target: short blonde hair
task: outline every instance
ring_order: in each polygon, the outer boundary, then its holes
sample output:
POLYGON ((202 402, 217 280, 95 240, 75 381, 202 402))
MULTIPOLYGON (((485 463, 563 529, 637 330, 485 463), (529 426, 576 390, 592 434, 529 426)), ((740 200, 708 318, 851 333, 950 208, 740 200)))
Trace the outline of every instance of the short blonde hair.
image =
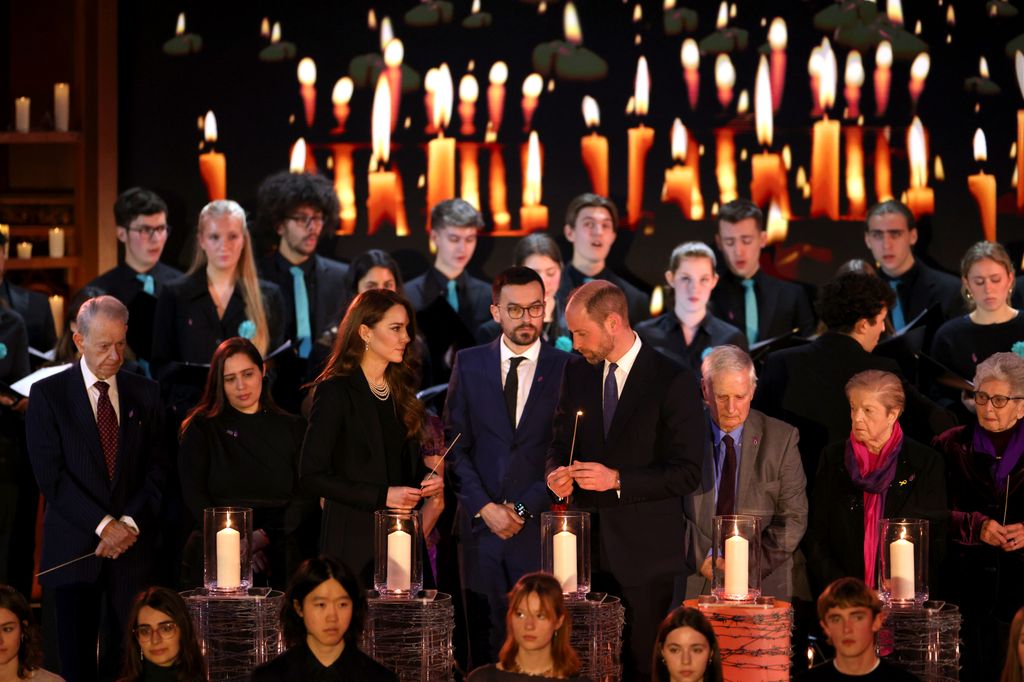
POLYGON ((856 374, 848 381, 845 387, 846 395, 848 399, 854 390, 861 390, 868 391, 878 394, 880 401, 887 411, 897 410, 902 413, 905 405, 905 394, 901 379, 891 372, 879 370, 867 370, 856 374))

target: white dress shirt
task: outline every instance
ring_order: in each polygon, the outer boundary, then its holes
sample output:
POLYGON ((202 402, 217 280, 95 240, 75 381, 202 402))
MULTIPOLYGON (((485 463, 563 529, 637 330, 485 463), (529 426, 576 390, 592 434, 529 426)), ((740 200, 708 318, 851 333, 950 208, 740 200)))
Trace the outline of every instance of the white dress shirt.
POLYGON ((511 363, 511 357, 523 357, 524 361, 520 362, 517 369, 518 383, 515 420, 516 427, 520 420, 531 389, 536 370, 542 341, 538 338, 535 342, 522 353, 517 355, 507 346, 507 338, 502 334, 500 346, 500 376, 503 389, 511 363))

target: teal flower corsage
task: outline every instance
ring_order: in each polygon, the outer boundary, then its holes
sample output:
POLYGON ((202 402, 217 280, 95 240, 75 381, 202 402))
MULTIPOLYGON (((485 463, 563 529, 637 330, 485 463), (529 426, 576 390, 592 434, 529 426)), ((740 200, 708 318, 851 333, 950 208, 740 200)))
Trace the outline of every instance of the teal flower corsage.
POLYGON ((0 359, 3 359, 7 357, 8 353, 8 349, 5 343, 0 342, 0 359))
POLYGON ((1024 357, 1024 341, 1017 341, 1011 346, 1011 351, 1019 356, 1024 357))
POLYGON ((251 320, 245 319, 239 326, 238 331, 238 335, 251 341, 255 337, 257 329, 255 323, 251 320))
POLYGON ((556 349, 561 350, 567 352, 571 352, 573 349, 573 344, 571 339, 568 336, 562 335, 556 338, 554 345, 556 349))

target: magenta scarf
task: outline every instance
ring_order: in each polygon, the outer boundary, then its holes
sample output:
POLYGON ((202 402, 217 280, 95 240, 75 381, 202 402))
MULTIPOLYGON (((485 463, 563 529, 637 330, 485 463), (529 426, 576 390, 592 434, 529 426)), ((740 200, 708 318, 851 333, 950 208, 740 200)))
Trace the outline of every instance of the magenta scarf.
POLYGON ((869 587, 876 588, 876 561, 879 543, 879 526, 885 501, 885 494, 894 479, 898 457, 903 441, 902 430, 898 421, 894 423, 892 434, 876 456, 871 454, 866 445, 856 440, 851 433, 845 452, 845 465, 854 485, 863 491, 864 521, 864 578, 869 587))

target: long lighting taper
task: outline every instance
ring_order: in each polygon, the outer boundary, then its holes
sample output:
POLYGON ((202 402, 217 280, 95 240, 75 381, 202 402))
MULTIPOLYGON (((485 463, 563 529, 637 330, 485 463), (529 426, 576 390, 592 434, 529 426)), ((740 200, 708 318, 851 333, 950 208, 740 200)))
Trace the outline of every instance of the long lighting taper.
POLYGON ((574 450, 577 430, 578 424, 580 418, 583 414, 583 410, 578 410, 574 422, 574 426, 573 433, 570 450, 569 466, 571 466, 574 456, 574 450))

